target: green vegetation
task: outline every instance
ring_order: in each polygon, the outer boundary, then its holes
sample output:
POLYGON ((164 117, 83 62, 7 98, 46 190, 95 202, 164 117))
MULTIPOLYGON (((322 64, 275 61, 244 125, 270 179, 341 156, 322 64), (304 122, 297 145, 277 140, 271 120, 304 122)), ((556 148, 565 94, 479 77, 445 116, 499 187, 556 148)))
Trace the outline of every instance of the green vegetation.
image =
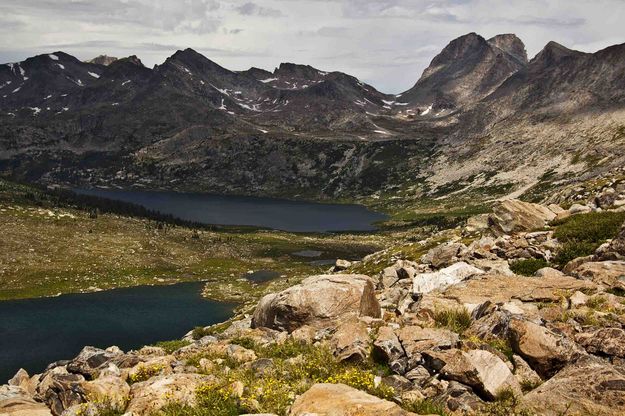
POLYGON ((497 394, 495 401, 484 406, 481 410, 480 415, 485 416, 533 416, 536 414, 525 408, 521 398, 513 391, 509 389, 504 389, 497 394))
POLYGON ((449 329, 457 333, 463 333, 471 324, 471 314, 464 308, 460 309, 448 309, 435 311, 433 318, 436 326, 449 329))
POLYGON ((150 366, 142 364, 139 364, 136 371, 128 377, 128 382, 131 384, 140 382, 148 380, 148 379, 157 375, 165 368, 161 365, 152 365, 150 366))
POLYGON ((375 378, 379 373, 376 365, 371 361, 359 364, 340 363, 327 346, 315 346, 288 339, 284 344, 270 344, 262 347, 252 339, 243 337, 235 339, 238 345, 244 344, 253 349, 257 357, 271 359, 270 364, 260 372, 235 360, 222 351, 207 351, 184 357, 188 364, 197 366, 202 372, 216 376, 215 382, 200 386, 196 392, 198 403, 193 407, 173 403, 156 414, 162 416, 184 415, 199 416, 227 415, 245 413, 275 413, 279 415, 285 414, 297 395, 302 394, 314 383, 342 383, 385 399, 391 399, 395 393, 392 388, 382 383, 377 385, 375 378), (212 359, 215 364, 207 368, 200 368, 199 363, 202 358, 212 359))
POLYGON ((405 409, 411 412, 415 413, 419 415, 434 415, 447 416, 448 414, 445 410, 445 406, 437 403, 428 398, 423 400, 410 402, 405 405, 405 409))
POLYGON ((252 301, 267 292, 279 290, 292 285, 305 276, 322 272, 324 267, 312 265, 309 258, 297 257, 293 253, 303 250, 322 251, 324 258, 351 258, 364 256, 382 247, 389 237, 382 234, 301 234, 273 231, 236 228, 212 229, 173 224, 140 217, 128 217, 102 211, 96 215, 89 209, 60 200, 37 188, 0 180, 0 227, 3 249, 0 253, 0 300, 46 296, 141 285, 168 284, 186 281, 208 281, 205 296, 221 300, 237 302, 252 301), (243 277, 248 270, 272 269, 282 276, 267 284, 254 284, 243 277))
POLYGON ((536 259, 532 258, 530 259, 524 259, 514 262, 510 265, 510 269, 516 274, 527 276, 533 276, 539 269, 550 266, 546 260, 542 259, 536 259))
POLYGON ((169 354, 170 354, 179 349, 185 346, 190 345, 190 342, 186 340, 172 340, 168 341, 161 341, 154 344, 154 346, 162 348, 169 354))
POLYGON ((625 221, 625 212, 595 212, 591 213, 574 215, 559 223, 556 223, 556 229, 554 235, 562 244, 562 247, 557 254, 555 259, 555 263, 562 267, 575 258, 586 256, 593 254, 598 247, 607 240, 616 236, 621 226, 625 221))

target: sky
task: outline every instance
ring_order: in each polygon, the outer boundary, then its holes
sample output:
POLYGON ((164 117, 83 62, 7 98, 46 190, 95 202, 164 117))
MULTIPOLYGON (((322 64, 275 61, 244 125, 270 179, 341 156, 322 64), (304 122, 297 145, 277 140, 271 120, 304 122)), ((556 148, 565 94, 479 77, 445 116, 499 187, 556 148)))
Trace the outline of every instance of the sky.
POLYGON ((15 62, 37 54, 61 50, 84 60, 103 54, 120 57, 136 54, 147 66, 158 65, 177 50, 190 47, 230 70, 242 70, 253 66, 271 70, 283 62, 308 64, 327 71, 338 70, 354 75, 386 93, 397 93, 412 87, 434 56, 454 38, 474 31, 487 38, 502 33, 516 33, 524 42, 531 58, 548 42, 553 40, 573 49, 592 52, 611 45, 625 42, 625 0, 260 0, 1 0, 0 5, 0 62, 15 62))

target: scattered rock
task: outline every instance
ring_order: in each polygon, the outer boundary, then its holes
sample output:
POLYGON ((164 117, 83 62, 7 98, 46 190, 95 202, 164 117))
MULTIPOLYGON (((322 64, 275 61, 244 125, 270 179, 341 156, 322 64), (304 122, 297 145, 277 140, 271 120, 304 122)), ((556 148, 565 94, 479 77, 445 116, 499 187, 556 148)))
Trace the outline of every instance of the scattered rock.
POLYGON ((365 360, 369 354, 369 343, 370 339, 367 327, 364 323, 355 318, 340 325, 330 341, 335 355, 339 361, 346 361, 361 362, 365 360))
POLYGON ((405 355, 403 347, 393 329, 387 326, 382 326, 379 330, 376 338, 373 344, 374 354, 386 362, 389 363, 398 359, 405 355))
POLYGON ((67 364, 67 368, 68 372, 79 374, 91 379, 96 377, 100 369, 106 367, 109 363, 113 363, 122 368, 132 367, 140 361, 139 357, 132 355, 125 355, 120 349, 108 351, 86 345, 76 357, 67 364))
POLYGON ((124 406, 130 393, 130 386, 121 377, 109 376, 96 378, 96 380, 84 382, 81 386, 90 401, 105 401, 117 406, 124 406))
POLYGON ((425 351, 455 348, 459 342, 459 335, 451 331, 445 329, 431 328, 424 328, 417 326, 407 326, 400 329, 396 332, 399 340, 408 358, 411 362, 408 366, 408 371, 421 362, 421 353, 425 351))
POLYGON ((87 401, 86 394, 82 386, 86 379, 81 374, 72 374, 68 373, 65 367, 57 367, 43 375, 40 382, 37 387, 37 393, 35 397, 45 402, 55 416, 61 415, 63 411, 75 405, 83 403, 87 401))
POLYGON ((574 343, 562 336, 557 335, 546 328, 532 322, 513 318, 510 321, 509 327, 510 339, 513 350, 524 358, 537 373, 543 377, 550 377, 562 368, 569 362, 582 355, 581 351, 574 343))
POLYGON ((573 204, 569 209, 568 211, 570 215, 582 214, 591 212, 592 208, 586 205, 577 204, 573 204))
POLYGON ((618 328, 602 328, 595 331, 578 334, 575 338, 576 342, 586 349, 587 352, 594 354, 620 357, 621 358, 625 358, 625 330, 618 328))
POLYGON ((459 243, 448 243, 439 245, 429 250, 426 254, 421 257, 421 262, 425 264, 429 264, 438 269, 438 268, 445 267, 457 262, 459 254, 462 250, 466 249, 466 245, 459 243))
POLYGON ((0 415, 5 416, 52 416, 50 409, 43 403, 37 402, 22 389, 20 387, 5 385, 0 387, 0 415))
POLYGON ((521 389, 519 383, 505 363, 495 355, 485 350, 471 350, 467 352, 456 349, 444 351, 434 351, 425 353, 432 359, 442 362, 442 366, 439 370, 442 376, 448 379, 457 381, 472 387, 487 399, 491 400, 504 390, 511 390, 516 393, 521 394, 521 389))
POLYGON ((576 291, 569 299, 571 309, 572 308, 578 308, 578 307, 586 305, 588 301, 589 297, 583 293, 579 291, 576 291))
POLYGON ((352 262, 342 259, 338 259, 335 261, 334 270, 335 271, 340 271, 345 270, 351 267, 352 266, 352 262))
POLYGON ((212 377, 195 374, 172 374, 154 377, 146 381, 133 384, 131 388, 131 399, 125 412, 135 415, 146 415, 161 408, 171 402, 178 402, 184 404, 193 405, 195 402, 195 390, 202 384, 210 381, 212 377))
POLYGON ((535 372, 523 358, 518 355, 514 354, 512 357, 512 362, 514 366, 514 375, 521 386, 526 385, 537 386, 541 384, 542 380, 540 376, 535 372))
POLYGON ((606 288, 625 290, 625 261, 605 261, 601 262, 584 262, 573 270, 571 274, 581 279, 590 280, 597 284, 606 288))

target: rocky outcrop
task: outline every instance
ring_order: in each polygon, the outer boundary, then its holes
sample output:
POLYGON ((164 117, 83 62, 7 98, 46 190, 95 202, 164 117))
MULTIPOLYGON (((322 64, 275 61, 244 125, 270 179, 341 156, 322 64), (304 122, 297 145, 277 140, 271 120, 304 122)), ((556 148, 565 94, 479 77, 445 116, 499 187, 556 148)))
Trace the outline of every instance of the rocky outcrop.
POLYGON ((264 327, 292 331, 303 325, 321 326, 348 315, 379 317, 381 312, 373 287, 373 282, 368 276, 360 275, 321 275, 308 278, 301 283, 282 292, 268 295, 261 299, 254 313, 252 323, 254 327, 264 327))
POLYGON ((590 261, 583 263, 571 271, 571 274, 581 279, 589 280, 607 289, 615 289, 625 291, 625 261, 610 261, 596 262, 590 261))
POLYGON ((194 340, 195 330, 184 336, 185 345, 171 353, 162 347, 149 346, 125 353, 118 348, 85 347, 74 359, 52 363, 44 373, 30 377, 23 369, 6 386, 0 387, 0 413, 9 415, 66 416, 97 413, 99 403, 107 402, 134 416, 145 416, 174 401, 190 407, 197 403, 196 392, 219 392, 225 402, 259 412, 269 410, 281 415, 411 415, 406 409, 433 402, 451 414, 477 414, 491 408, 517 415, 521 405, 543 414, 562 414, 564 410, 586 414, 622 414, 625 383, 622 368, 625 357, 625 301, 619 289, 619 272, 612 272, 620 260, 601 261, 598 254, 573 261, 562 271, 549 267, 540 268, 532 277, 515 275, 507 265, 523 259, 548 259, 557 250, 552 231, 518 232, 498 237, 471 235, 475 240, 467 246, 453 243, 464 230, 450 230, 435 235, 437 241, 449 241, 441 247, 428 250, 421 263, 407 255, 422 250, 382 251, 350 267, 377 268, 377 280, 364 275, 332 274, 309 277, 291 288, 262 297, 251 316, 243 314, 211 334, 194 340), (280 396, 280 412, 274 408, 273 393, 280 396), (359 389, 340 384, 312 384, 318 382, 351 384, 359 389), (294 403, 289 410, 282 400, 294 403), (393 397, 393 402, 374 396, 393 397), (508 403, 511 394, 517 398, 508 403))
POLYGON ((597 287, 591 282, 585 281, 562 275, 545 277, 533 277, 505 276, 494 274, 481 275, 446 290, 441 296, 449 299, 453 299, 471 309, 475 306, 489 301, 495 303, 506 303, 515 300, 526 302, 556 301, 560 299, 563 291, 593 290, 597 287))
POLYGON ((559 372, 552 378, 525 396, 523 400, 528 407, 545 416, 557 416, 565 413, 572 414, 617 416, 625 413, 625 375, 611 365, 596 359, 588 358, 579 361, 568 366, 559 372))
POLYGON ((289 416, 302 416, 313 415, 336 416, 378 416, 382 415, 395 416, 416 416, 415 414, 403 410, 395 403, 380 399, 376 397, 342 384, 315 384, 295 401, 290 410, 289 416))
POLYGON ((43 403, 35 401, 29 394, 19 387, 13 386, 0 386, 0 415, 5 416, 52 416, 50 409, 43 403))
POLYGON ((618 328, 602 328, 595 331, 580 333, 575 337, 575 341, 590 353, 605 356, 609 356, 625 358, 625 330, 618 328))
POLYGON ((523 231, 530 231, 543 228, 551 221, 556 218, 556 214, 544 206, 537 204, 529 203, 517 200, 506 200, 501 202, 493 207, 493 212, 489 217, 489 223, 493 232, 500 235, 523 231))

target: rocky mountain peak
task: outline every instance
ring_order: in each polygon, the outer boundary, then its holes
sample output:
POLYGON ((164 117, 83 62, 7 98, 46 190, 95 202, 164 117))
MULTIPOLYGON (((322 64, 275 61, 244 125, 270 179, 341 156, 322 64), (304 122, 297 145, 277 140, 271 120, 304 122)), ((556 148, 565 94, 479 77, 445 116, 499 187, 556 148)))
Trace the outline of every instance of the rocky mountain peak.
POLYGON ((103 54, 85 62, 95 64, 107 66, 109 65, 118 59, 118 58, 110 56, 103 54))
POLYGON ((315 68, 309 65, 305 65, 289 63, 281 63, 279 67, 274 70, 274 75, 279 76, 285 76, 302 79, 308 79, 313 80, 318 78, 321 72, 315 68))
POLYGON ((524 43, 514 34, 501 34, 493 37, 488 40, 490 44, 495 46, 511 55, 512 56, 517 58, 520 62, 527 63, 528 59, 527 54, 524 43))
POLYGON ((550 41, 530 62, 534 70, 545 68, 554 65, 567 58, 572 58, 581 57, 588 54, 570 49, 554 41, 550 41))
POLYGON ((526 66, 526 55, 523 43, 513 35, 503 35, 497 36, 490 41, 475 33, 469 33, 451 41, 433 60, 414 87, 402 94, 402 100, 409 103, 421 113, 431 117, 434 113, 429 110, 459 108, 476 102, 491 93, 513 74, 526 66))
POLYGON ((453 63, 456 60, 464 58, 469 55, 483 52, 489 48, 488 42, 481 36, 474 33, 470 33, 453 40, 433 59, 430 65, 423 74, 423 78, 429 76, 436 72, 441 66, 453 63))
POLYGON ((129 62, 127 63, 133 64, 140 67, 144 67, 144 66, 141 60, 135 55, 132 55, 125 58, 120 59, 120 61, 129 62))

